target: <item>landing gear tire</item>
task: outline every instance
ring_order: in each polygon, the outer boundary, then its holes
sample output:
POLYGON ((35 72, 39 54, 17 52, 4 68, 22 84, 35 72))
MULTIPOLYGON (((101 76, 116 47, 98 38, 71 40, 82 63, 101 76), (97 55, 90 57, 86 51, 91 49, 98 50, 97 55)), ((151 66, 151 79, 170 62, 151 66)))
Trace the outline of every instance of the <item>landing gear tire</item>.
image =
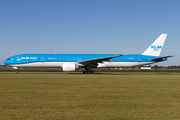
POLYGON ((19 74, 19 72, 20 71, 16 70, 16 74, 19 74))
POLYGON ((83 74, 95 74, 95 72, 93 71, 83 71, 83 74))

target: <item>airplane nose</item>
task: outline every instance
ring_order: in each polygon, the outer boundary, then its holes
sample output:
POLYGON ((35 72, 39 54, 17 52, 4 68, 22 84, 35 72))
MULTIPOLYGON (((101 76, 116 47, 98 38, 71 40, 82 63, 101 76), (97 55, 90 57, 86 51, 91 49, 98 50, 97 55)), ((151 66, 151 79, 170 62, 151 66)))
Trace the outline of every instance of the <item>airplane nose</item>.
POLYGON ((8 62, 7 59, 6 61, 5 59, 4 64, 6 64, 7 66, 8 62))

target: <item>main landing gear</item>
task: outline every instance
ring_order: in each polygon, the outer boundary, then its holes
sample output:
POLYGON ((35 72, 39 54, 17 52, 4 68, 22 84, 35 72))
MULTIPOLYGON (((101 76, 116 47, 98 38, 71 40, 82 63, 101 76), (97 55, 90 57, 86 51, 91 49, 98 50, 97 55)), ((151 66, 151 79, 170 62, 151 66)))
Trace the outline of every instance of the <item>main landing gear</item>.
POLYGON ((93 71, 83 71, 83 74, 95 74, 95 72, 93 71))
POLYGON ((91 66, 85 66, 85 70, 87 71, 83 71, 83 74, 95 74, 95 72, 93 71, 91 71, 91 66))

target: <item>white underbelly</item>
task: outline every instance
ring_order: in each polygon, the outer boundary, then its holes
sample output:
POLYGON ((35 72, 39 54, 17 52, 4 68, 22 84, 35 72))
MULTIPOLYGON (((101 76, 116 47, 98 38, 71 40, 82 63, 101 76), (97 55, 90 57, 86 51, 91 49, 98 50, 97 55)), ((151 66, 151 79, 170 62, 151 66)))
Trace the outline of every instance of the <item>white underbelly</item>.
POLYGON ((35 63, 30 63, 22 64, 10 65, 16 67, 29 68, 58 68, 62 67, 62 62, 33 62, 35 63))
POLYGON ((114 68, 118 67, 121 68, 126 68, 140 66, 150 64, 152 64, 152 62, 104 62, 102 63, 98 63, 98 66, 96 67, 101 68, 107 67, 110 68, 114 68))

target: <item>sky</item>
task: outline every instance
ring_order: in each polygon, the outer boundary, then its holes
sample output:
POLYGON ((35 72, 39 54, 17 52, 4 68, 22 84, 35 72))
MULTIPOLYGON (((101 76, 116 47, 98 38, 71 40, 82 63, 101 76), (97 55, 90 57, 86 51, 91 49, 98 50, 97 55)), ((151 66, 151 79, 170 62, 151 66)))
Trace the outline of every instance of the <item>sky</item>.
POLYGON ((156 65, 180 65, 180 0, 0 0, 0 65, 3 65, 4 60, 11 56, 19 54, 27 54, 31 53, 34 54, 38 53, 47 54, 55 53, 60 54, 102 54, 110 53, 125 54, 141 54, 158 38, 160 34, 164 33, 168 34, 162 51, 161 56, 175 55, 175 57, 167 59, 168 61, 159 63, 156 65))

